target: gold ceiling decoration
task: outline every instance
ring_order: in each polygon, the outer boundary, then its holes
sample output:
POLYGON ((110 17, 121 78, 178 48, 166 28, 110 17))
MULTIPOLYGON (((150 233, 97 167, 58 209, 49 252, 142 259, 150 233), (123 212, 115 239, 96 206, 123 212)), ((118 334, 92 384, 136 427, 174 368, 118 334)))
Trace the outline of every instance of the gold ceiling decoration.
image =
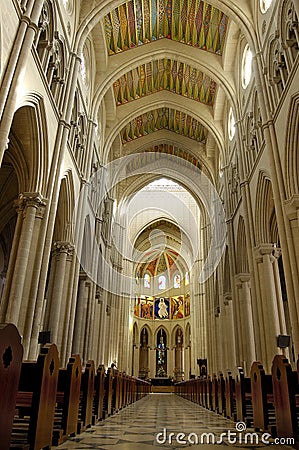
POLYGON ((156 131, 165 129, 197 141, 202 143, 206 143, 207 135, 208 131, 202 124, 192 117, 185 113, 165 107, 147 112, 137 117, 126 125, 121 132, 121 137, 123 145, 133 140, 147 135, 156 131))
POLYGON ((149 62, 129 71, 116 81, 113 86, 116 103, 118 105, 122 105, 126 103, 159 91, 165 90, 176 93, 211 106, 214 104, 216 89, 216 82, 199 70, 187 64, 169 59, 162 59, 149 62))
POLYGON ((104 19, 104 23, 108 53, 112 55, 160 39, 166 38, 221 55, 223 48, 228 22, 228 18, 223 12, 211 5, 201 0, 132 0, 123 4, 110 12, 104 19))

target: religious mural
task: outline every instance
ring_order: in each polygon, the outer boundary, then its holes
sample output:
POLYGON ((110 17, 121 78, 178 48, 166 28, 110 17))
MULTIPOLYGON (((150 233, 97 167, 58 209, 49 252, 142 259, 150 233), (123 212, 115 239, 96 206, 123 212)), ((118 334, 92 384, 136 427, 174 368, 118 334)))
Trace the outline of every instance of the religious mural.
POLYGON ((170 317, 170 305, 169 298, 160 297, 155 299, 155 319, 169 319, 170 317))
POLYGON ((166 320, 168 319, 175 320, 184 318, 190 316, 190 295, 191 294, 184 295, 169 297, 150 297, 144 296, 135 298, 134 312, 134 316, 139 318, 146 319, 166 320))

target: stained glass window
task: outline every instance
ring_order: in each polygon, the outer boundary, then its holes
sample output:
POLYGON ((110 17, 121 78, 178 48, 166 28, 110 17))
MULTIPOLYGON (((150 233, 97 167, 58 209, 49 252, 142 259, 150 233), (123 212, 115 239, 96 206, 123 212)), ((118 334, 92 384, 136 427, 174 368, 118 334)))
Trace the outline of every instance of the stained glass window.
POLYGON ((161 275, 158 280, 158 288, 159 290, 166 289, 166 277, 163 275, 161 275))
POLYGON ((149 274, 145 274, 144 277, 144 287, 146 288, 150 288, 150 276, 149 274))
POLYGON ((174 288, 180 288, 181 284, 180 275, 178 274, 177 273, 174 277, 174 288))

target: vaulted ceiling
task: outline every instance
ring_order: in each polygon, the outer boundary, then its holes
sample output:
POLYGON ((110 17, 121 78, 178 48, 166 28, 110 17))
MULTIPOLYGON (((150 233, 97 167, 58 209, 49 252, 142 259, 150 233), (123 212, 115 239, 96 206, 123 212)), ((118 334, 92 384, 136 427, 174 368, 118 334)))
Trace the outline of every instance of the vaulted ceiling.
POLYGON ((109 55, 121 52, 156 40, 165 38, 180 42, 209 51, 219 54, 222 53, 228 19, 226 15, 214 7, 207 3, 200 0, 132 0, 118 7, 105 16, 105 31, 109 55))
MULTIPOLYGON (((121 145, 129 146, 138 139, 143 151, 150 151, 154 146, 149 144, 147 149, 142 143, 146 136, 152 135, 154 139, 159 134, 157 145, 163 146, 163 152, 172 154, 174 143, 177 148, 192 149, 193 157, 198 161, 206 158, 208 166, 216 168, 215 160, 208 162, 207 152, 203 155, 203 145, 207 144, 209 137, 213 147, 215 136, 210 132, 217 108, 223 109, 223 94, 218 95, 223 86, 219 79, 216 67, 223 67, 222 57, 225 48, 229 22, 229 18, 224 12, 207 2, 200 0, 130 0, 112 9, 103 17, 101 25, 104 35, 109 70, 119 74, 117 78, 113 77, 109 105, 113 97, 116 121, 111 126, 111 143, 119 133, 121 145), (161 134, 162 130, 173 133, 173 142, 167 142, 168 136, 161 134), (194 156, 192 141, 201 144, 194 156), (181 146, 175 135, 185 140, 185 145, 181 146), (210 60, 214 70, 207 70, 210 60), (184 60, 179 56, 184 52, 186 56, 184 60), (176 54, 176 47, 181 50, 176 54)), ((219 132, 219 116, 215 126, 219 132)), ((224 133, 220 130, 217 137, 224 133)))

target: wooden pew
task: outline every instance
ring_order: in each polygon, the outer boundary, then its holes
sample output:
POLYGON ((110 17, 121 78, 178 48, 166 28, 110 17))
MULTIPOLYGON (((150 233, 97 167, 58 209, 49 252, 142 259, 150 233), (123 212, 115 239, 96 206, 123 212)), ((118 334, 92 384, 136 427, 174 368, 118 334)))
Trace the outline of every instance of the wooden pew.
POLYGON ((276 428, 277 436, 286 438, 290 437, 294 437, 298 444, 299 397, 298 386, 298 375, 297 371, 292 371, 292 368, 287 358, 282 355, 276 355, 273 360, 272 368, 273 395, 274 399, 276 422, 276 428))
POLYGON ((253 422, 252 398, 251 393, 251 381, 250 377, 245 377, 243 369, 239 367, 238 369, 238 373, 236 377, 235 392, 236 390, 236 420, 241 421, 246 423, 247 427, 251 427, 253 422))
POLYGON ((15 412, 16 402, 23 355, 23 348, 21 344, 21 338, 15 325, 11 324, 0 324, 0 408, 0 447, 4 449, 9 449, 10 445, 13 422, 15 412))
POLYGON ((262 365, 260 362, 254 362, 251 367, 250 377, 251 381, 252 406, 253 412, 253 427, 257 430, 262 430, 260 431, 268 430, 274 437, 276 433, 275 424, 275 414, 273 393, 272 376, 270 375, 266 375, 262 365))
POLYGON ((210 375, 208 375, 206 381, 206 408, 210 410, 213 410, 213 406, 212 389, 212 380, 210 375))
POLYGON ((213 374, 212 379, 212 409, 214 412, 218 412, 218 380, 216 374, 213 374))
POLYGON ((31 450, 38 450, 51 447, 52 441, 53 428, 57 388, 59 365, 59 361, 57 348, 55 344, 46 344, 41 350, 36 362, 30 362, 26 361, 22 363, 21 373, 16 403, 17 413, 15 417, 12 438, 12 442, 18 448, 27 448, 28 443, 31 450))
POLYGON ((128 376, 124 371, 123 376, 123 402, 122 406, 125 407, 128 405, 128 376))
POLYGON ((104 365, 99 365, 95 377, 95 386, 94 407, 94 415, 97 421, 101 421, 105 418, 104 413, 104 409, 105 387, 105 369, 104 365))
POLYGON ((105 380, 105 388, 104 407, 105 415, 111 416, 112 412, 112 397, 113 391, 112 387, 113 379, 113 370, 112 368, 108 368, 107 373, 105 380))
POLYGON ((56 400, 56 409, 52 445, 58 445, 65 441, 67 438, 76 434, 77 430, 80 396, 81 381, 82 369, 81 360, 79 355, 75 355, 70 357, 66 368, 59 369, 58 382, 56 400))
POLYGON ((93 405, 94 393, 95 373, 95 369, 93 360, 87 360, 81 379, 81 386, 80 399, 78 421, 77 432, 79 434, 84 431, 92 425, 93 421, 93 405))
POLYGON ((225 387, 225 381, 224 376, 222 372, 220 372, 218 378, 218 385, 217 389, 218 393, 218 413, 224 415, 226 415, 226 406, 225 387))
POLYGON ((228 371, 225 381, 225 388, 226 410, 226 417, 227 417, 233 420, 236 420, 236 405, 235 384, 235 380, 232 375, 230 371, 228 371))

